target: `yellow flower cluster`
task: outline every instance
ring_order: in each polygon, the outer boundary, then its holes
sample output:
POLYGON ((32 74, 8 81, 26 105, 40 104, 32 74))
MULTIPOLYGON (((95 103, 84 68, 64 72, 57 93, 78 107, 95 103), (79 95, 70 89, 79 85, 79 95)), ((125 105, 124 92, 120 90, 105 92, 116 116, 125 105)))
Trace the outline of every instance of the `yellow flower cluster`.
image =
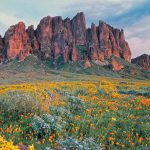
POLYGON ((0 150, 19 150, 19 147, 12 144, 14 143, 11 141, 9 141, 5 140, 1 135, 0 138, 0 150))
POLYGON ((100 87, 102 89, 108 94, 112 93, 116 91, 116 85, 114 83, 107 81, 103 80, 105 81, 100 82, 99 88, 100 87))

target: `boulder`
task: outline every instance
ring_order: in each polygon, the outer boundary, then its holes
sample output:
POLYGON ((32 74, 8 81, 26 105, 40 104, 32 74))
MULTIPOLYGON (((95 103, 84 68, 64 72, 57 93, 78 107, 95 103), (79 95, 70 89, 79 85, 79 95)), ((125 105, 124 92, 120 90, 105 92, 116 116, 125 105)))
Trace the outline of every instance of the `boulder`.
POLYGON ((112 58, 111 62, 112 70, 115 71, 119 71, 125 67, 114 58, 112 58))

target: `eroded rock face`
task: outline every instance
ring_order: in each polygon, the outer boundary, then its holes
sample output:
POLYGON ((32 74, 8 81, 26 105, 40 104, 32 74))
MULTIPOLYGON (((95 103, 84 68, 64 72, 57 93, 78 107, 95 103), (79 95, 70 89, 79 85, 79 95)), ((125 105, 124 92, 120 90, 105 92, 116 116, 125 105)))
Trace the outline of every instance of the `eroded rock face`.
POLYGON ((36 31, 36 35, 40 46, 41 56, 43 59, 54 60, 56 65, 57 60, 64 60, 61 62, 65 63, 68 62, 70 53, 72 54, 72 58, 71 58, 73 62, 77 61, 77 50, 75 47, 75 45, 85 45, 86 43, 86 32, 85 17, 83 13, 79 13, 71 20, 68 18, 67 17, 64 21, 61 16, 53 17, 54 18, 49 17, 43 18, 40 22, 36 31))
POLYGON ((132 63, 136 64, 136 65, 141 67, 146 70, 150 70, 150 55, 144 54, 140 56, 133 59, 132 58, 132 63))
POLYGON ((100 20, 99 25, 97 28, 93 23, 90 29, 87 29, 87 37, 86 35, 87 42, 87 46, 91 55, 90 55, 92 60, 94 60, 98 58, 102 60, 105 56, 108 60, 112 55, 115 55, 117 57, 121 57, 127 61, 130 62, 131 60, 131 52, 127 42, 125 41, 124 34, 123 30, 116 29, 114 28, 102 21, 101 22, 100 20), (91 50, 95 52, 91 53, 91 50), (96 52, 98 56, 97 58, 96 56, 96 52), (94 53, 94 58, 93 56, 94 53))
POLYGON ((71 21, 71 24, 73 36, 75 40, 75 44, 78 45, 85 45, 86 43, 86 25, 85 16, 83 12, 78 13, 71 21))
POLYGON ((27 31, 31 44, 32 49, 35 51, 35 50, 39 50, 39 43, 38 43, 34 29, 34 26, 32 25, 28 27, 27 31))
POLYGON ((131 62, 131 53, 128 43, 125 41, 124 32, 123 30, 120 31, 120 35, 119 39, 117 39, 119 42, 119 46, 120 50, 119 48, 120 56, 128 62, 131 62))
POLYGON ((52 34, 53 34, 52 31, 52 18, 50 16, 46 16, 48 17, 43 18, 40 22, 36 30, 36 34, 38 42, 40 47, 39 49, 41 53, 41 58, 44 59, 51 59, 52 51, 52 42, 51 44, 52 34))
POLYGON ((7 50, 7 57, 8 59, 12 59, 16 57, 17 56, 21 56, 21 60, 24 60, 25 57, 29 55, 32 50, 30 40, 25 28, 25 24, 23 22, 19 22, 19 23, 15 25, 10 27, 6 32, 4 37, 6 52, 7 50))
POLYGON ((11 26, 5 34, 4 41, 0 37, 0 49, 6 50, 7 54, 7 58, 10 59, 14 58, 19 55, 21 61, 22 60, 31 53, 33 53, 43 60, 50 60, 54 62, 55 66, 62 63, 66 63, 70 61, 74 62, 79 61, 86 62, 84 63, 89 65, 90 61, 97 62, 104 62, 111 58, 114 55, 119 58, 120 57, 124 59, 129 62, 131 61, 131 52, 128 44, 125 40, 124 34, 123 30, 116 29, 102 21, 99 21, 99 25, 97 27, 93 22, 90 28, 86 29, 86 22, 84 13, 80 12, 72 19, 67 18, 63 20, 61 16, 52 17, 48 16, 42 19, 37 27, 35 31, 33 26, 29 26, 27 31, 23 22, 18 23, 17 25, 11 26), (78 47, 83 47, 83 52, 80 48, 80 51, 78 47))
POLYGON ((76 62, 78 59, 78 53, 76 48, 73 44, 72 51, 72 62, 76 62))

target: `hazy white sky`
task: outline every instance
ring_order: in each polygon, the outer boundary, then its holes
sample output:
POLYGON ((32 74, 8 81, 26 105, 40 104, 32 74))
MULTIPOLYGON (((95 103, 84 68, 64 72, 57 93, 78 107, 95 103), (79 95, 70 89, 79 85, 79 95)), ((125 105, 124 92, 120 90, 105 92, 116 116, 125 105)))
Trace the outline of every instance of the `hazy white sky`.
POLYGON ((150 7, 149 9, 150 4, 150 0, 92 0, 41 0, 43 1, 35 0, 0 0, 0 34, 4 35, 5 32, 9 26, 15 24, 20 21, 24 21, 26 24, 26 26, 33 24, 36 26, 42 18, 49 15, 52 16, 63 16, 63 18, 68 17, 72 18, 78 12, 82 11, 86 14, 87 26, 89 26, 91 22, 98 23, 99 20, 103 20, 108 23, 118 28, 123 28, 125 32, 126 39, 129 43, 132 53, 132 57, 135 57, 141 54, 146 53, 150 54, 150 7))

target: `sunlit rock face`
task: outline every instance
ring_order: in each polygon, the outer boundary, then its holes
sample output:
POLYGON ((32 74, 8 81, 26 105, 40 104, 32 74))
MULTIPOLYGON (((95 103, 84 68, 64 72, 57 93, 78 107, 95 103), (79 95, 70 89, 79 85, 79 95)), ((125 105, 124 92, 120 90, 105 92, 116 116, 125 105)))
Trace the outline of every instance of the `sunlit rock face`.
POLYGON ((125 40, 124 34, 123 30, 116 29, 107 24, 103 21, 99 21, 99 25, 92 23, 90 28, 86 28, 86 19, 84 14, 85 13, 81 12, 71 19, 69 18, 64 19, 60 16, 53 17, 49 16, 43 18, 38 25, 36 30, 32 25, 26 29, 25 25, 22 21, 17 24, 12 26, 7 30, 3 40, 0 36, 0 49, 3 49, 6 53, 6 59, 12 59, 18 56, 23 61, 26 57, 32 53, 37 55, 40 59, 45 60, 52 61, 56 65, 70 62, 74 63, 78 61, 84 61, 87 67, 93 67, 89 65, 91 61, 103 62, 109 59, 113 56, 120 58, 122 58, 128 62, 131 62, 131 52, 128 44, 125 40))
POLYGON ((92 60, 98 59, 103 60, 104 56, 109 59, 112 55, 115 55, 116 57, 120 57, 124 59, 129 62, 131 62, 131 52, 127 42, 125 41, 124 34, 123 30, 116 29, 114 28, 102 21, 99 21, 99 24, 96 28, 95 24, 92 23, 91 28, 87 29, 87 33, 86 38, 87 36, 87 40, 86 42, 88 46, 88 49, 91 55, 90 56, 92 60))
POLYGON ((31 51, 32 51, 31 44, 29 37, 26 31, 25 24, 23 22, 19 22, 19 23, 15 25, 10 27, 6 32, 4 37, 5 47, 5 48, 7 52, 7 58, 10 59, 14 58, 19 55, 21 58, 22 61, 27 55, 28 57, 31 51))
POLYGON ((39 49, 41 56, 39 56, 43 59, 50 59, 52 54, 52 42, 51 44, 52 34, 53 34, 52 31, 52 17, 48 16, 44 18, 40 21, 40 22, 36 30, 36 33, 37 39, 39 43, 39 49))

